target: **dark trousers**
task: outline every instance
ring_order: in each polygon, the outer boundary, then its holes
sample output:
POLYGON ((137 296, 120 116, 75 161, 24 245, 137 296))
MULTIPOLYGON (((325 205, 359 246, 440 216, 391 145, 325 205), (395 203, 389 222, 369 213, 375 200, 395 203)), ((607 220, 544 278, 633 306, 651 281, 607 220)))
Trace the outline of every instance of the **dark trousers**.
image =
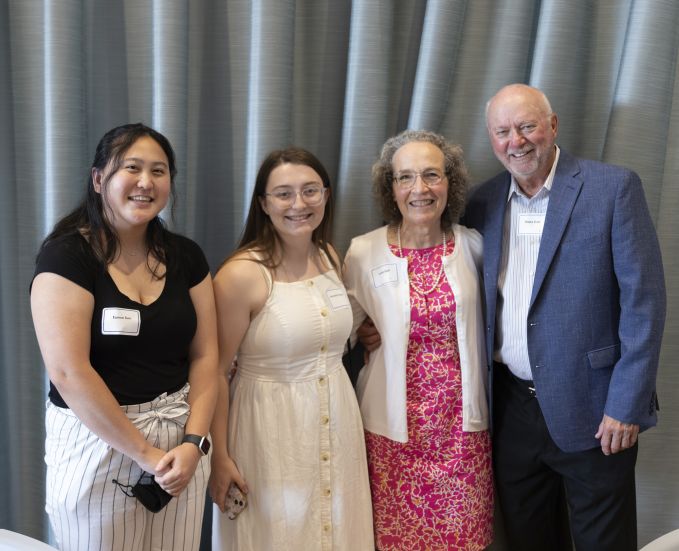
POLYGON ((568 524, 577 551, 637 551, 636 506, 634 471, 638 446, 606 457, 599 447, 583 451, 567 453, 559 449, 550 436, 537 399, 529 388, 532 384, 514 377, 503 364, 495 364, 494 371, 493 453, 496 485, 510 551, 572 550, 568 524))

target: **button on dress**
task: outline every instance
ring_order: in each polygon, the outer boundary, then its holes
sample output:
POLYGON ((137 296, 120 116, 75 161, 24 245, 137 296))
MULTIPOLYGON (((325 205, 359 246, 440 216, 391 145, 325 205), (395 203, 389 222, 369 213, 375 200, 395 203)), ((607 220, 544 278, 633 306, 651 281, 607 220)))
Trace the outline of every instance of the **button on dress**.
POLYGON ((248 506, 234 521, 214 508, 213 549, 232 551, 263 550, 374 550, 372 512, 362 421, 354 391, 340 359, 352 325, 352 314, 344 287, 333 270, 312 278, 296 283, 270 282, 271 292, 263 308, 252 321, 238 352, 238 370, 232 382, 229 421, 229 451, 249 485, 248 506))

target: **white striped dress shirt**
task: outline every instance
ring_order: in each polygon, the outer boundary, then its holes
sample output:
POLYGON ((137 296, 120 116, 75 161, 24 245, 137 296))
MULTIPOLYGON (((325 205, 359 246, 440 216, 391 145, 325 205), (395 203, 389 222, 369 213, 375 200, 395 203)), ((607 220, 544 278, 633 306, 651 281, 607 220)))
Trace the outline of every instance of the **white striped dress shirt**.
POLYGON ((503 233, 502 255, 498 280, 498 297, 496 313, 496 331, 494 360, 506 364, 512 373, 521 379, 532 380, 532 375, 527 344, 527 318, 540 245, 543 225, 539 225, 539 231, 525 231, 525 223, 527 219, 534 220, 542 215, 546 217, 550 193, 559 156, 559 148, 556 146, 556 156, 551 170, 542 188, 532 198, 525 195, 512 176, 508 195, 503 233))

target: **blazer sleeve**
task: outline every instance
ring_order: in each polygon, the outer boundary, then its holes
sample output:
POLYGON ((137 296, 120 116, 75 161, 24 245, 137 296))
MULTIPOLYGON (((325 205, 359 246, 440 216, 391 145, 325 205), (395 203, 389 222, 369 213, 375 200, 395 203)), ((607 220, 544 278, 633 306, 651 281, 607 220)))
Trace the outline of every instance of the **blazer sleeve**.
POLYGON ((640 178, 632 171, 626 171, 626 177, 622 178, 616 193, 611 233, 611 246, 615 276, 619 286, 620 318, 619 322, 620 358, 616 364, 610 381, 604 413, 617 420, 641 425, 642 431, 655 423, 656 396, 655 384, 666 312, 666 292, 660 248, 644 195, 640 178))

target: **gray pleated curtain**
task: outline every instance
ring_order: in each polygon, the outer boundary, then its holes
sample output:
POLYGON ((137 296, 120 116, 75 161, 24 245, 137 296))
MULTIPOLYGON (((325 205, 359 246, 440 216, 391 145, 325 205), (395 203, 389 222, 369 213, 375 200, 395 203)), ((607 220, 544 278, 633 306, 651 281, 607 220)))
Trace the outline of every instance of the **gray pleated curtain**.
POLYGON ((501 85, 523 81, 544 89, 560 118, 559 145, 575 154, 628 166, 640 173, 662 245, 669 294, 668 317, 658 386, 661 407, 659 427, 642 434, 638 470, 640 545, 679 525, 679 430, 679 376, 673 361, 679 354, 679 98, 679 3, 675 0, 250 0, 0 0, 0 526, 46 539, 43 505, 43 431, 45 377, 30 319, 28 292, 35 252, 46 231, 80 198, 97 139, 111 126, 141 120, 169 136, 178 154, 178 202, 172 227, 199 241, 214 268, 232 249, 241 230, 258 164, 270 149, 295 143, 319 154, 333 178, 337 200, 335 240, 341 251, 352 237, 381 223, 370 193, 370 168, 385 138, 407 127, 433 129, 462 144, 475 183, 501 169, 491 152, 484 124, 485 102, 501 85))

